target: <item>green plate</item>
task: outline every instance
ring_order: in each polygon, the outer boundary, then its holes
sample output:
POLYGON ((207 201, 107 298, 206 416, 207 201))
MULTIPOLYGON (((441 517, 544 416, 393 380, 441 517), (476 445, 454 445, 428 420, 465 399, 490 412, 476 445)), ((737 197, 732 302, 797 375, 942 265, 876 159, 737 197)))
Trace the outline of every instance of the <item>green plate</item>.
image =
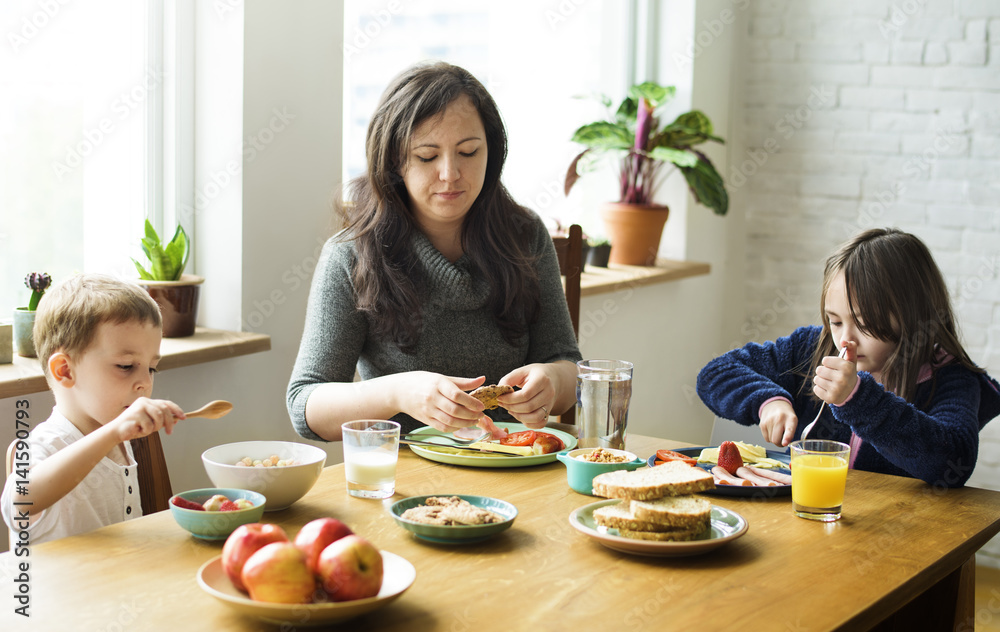
MULTIPOLYGON (((408 446, 413 452, 426 459, 446 464, 476 467, 489 467, 496 468, 532 466, 556 461, 556 453, 526 456, 508 456, 477 452, 449 446, 448 438, 452 435, 443 433, 431 427, 424 427, 410 433, 408 437, 423 441, 438 442, 442 443, 442 448, 412 445, 408 446)), ((563 450, 576 448, 577 439, 566 432, 545 427, 542 431, 557 436, 565 443, 563 450)), ((521 424, 514 422, 500 422, 495 425, 505 428, 510 432, 530 430, 521 424)))
POLYGON ((694 540, 685 542, 669 542, 640 540, 619 536, 617 530, 598 525, 593 517, 594 510, 604 506, 623 502, 618 499, 609 499, 589 504, 574 510, 569 517, 570 525, 608 548, 622 552, 657 557, 680 557, 706 553, 742 536, 748 529, 748 522, 737 513, 715 505, 711 505, 710 527, 694 540))
POLYGON ((412 532, 418 538, 432 542, 447 544, 463 544, 481 542, 511 527, 518 512, 515 506, 508 502, 490 497, 454 494, 434 494, 430 495, 409 497, 395 502, 391 506, 390 511, 399 526, 412 532), (504 518, 503 522, 481 525, 457 525, 453 526, 433 525, 411 521, 401 517, 404 512, 410 508, 425 504, 426 498, 457 496, 475 506, 494 512, 504 518))

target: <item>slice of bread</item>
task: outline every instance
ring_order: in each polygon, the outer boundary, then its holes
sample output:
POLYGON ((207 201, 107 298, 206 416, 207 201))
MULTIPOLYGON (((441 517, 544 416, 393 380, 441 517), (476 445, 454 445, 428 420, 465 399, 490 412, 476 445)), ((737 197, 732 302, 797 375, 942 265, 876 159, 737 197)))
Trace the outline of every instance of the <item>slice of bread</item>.
POLYGON ((658 466, 631 471, 623 470, 607 472, 594 477, 592 484, 594 494, 608 498, 618 498, 632 500, 653 500, 668 496, 681 496, 715 488, 713 476, 703 469, 678 461, 673 461, 658 466))
POLYGON ((671 541, 678 542, 696 540, 706 529, 682 529, 666 532, 633 531, 625 529, 618 530, 620 536, 634 539, 664 541, 671 541))
POLYGON ((683 520, 675 522, 663 522, 656 520, 647 520, 639 519, 630 509, 630 505, 626 502, 607 505, 594 510, 593 515, 595 522, 599 525, 624 531, 670 533, 685 531, 702 532, 708 527, 710 512, 702 518, 682 516, 683 520))
POLYGON ((630 508, 631 514, 636 520, 650 522, 682 528, 704 527, 709 523, 711 512, 711 502, 703 497, 689 495, 685 496, 671 496, 649 501, 642 501, 634 500, 630 501, 630 508))

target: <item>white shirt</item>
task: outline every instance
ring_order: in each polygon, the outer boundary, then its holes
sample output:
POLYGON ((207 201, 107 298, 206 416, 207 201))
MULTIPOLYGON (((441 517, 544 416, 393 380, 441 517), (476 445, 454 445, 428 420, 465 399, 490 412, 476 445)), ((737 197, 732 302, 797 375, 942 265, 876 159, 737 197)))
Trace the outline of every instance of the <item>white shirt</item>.
MULTIPOLYGON (((128 458, 128 465, 121 465, 105 456, 81 482, 63 498, 36 515, 27 530, 30 538, 26 544, 35 544, 87 532, 101 527, 141 516, 142 512, 135 458, 129 443, 125 441, 124 445, 128 458)), ((57 410, 53 409, 51 416, 32 431, 29 436, 30 461, 29 474, 26 486, 30 487, 30 468, 76 441, 83 438, 83 434, 57 410)), ((18 533, 24 530, 23 523, 14 525, 19 511, 31 510, 30 506, 14 506, 18 499, 16 488, 22 479, 16 473, 18 465, 15 460, 13 473, 7 478, 0 500, 3 520, 14 533, 14 540, 18 541, 18 533)))

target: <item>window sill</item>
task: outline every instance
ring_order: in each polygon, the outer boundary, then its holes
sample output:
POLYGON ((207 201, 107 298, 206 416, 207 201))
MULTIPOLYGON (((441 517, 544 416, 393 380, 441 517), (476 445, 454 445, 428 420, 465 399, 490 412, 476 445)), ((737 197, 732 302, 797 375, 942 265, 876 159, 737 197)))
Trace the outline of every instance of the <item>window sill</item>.
MULTIPOLYGON (((193 336, 181 338, 163 338, 161 345, 162 358, 157 368, 161 371, 271 350, 270 337, 263 334, 198 328, 193 336)), ((15 354, 13 364, 0 364, 0 399, 14 397, 48 390, 39 360, 35 358, 24 358, 15 354)))
POLYGON ((608 268, 585 266, 581 279, 581 296, 588 296, 643 286, 658 284, 687 278, 709 274, 711 264, 663 259, 658 259, 655 266, 651 267, 610 264, 608 268))

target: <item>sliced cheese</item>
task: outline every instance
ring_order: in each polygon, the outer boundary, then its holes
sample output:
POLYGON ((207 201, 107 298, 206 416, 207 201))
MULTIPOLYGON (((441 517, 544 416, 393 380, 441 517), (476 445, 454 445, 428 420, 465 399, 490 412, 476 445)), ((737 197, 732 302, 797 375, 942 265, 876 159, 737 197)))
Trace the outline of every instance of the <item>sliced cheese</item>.
POLYGON ((531 456, 533 453, 532 446, 517 446, 503 445, 498 443, 486 442, 475 442, 468 447, 497 452, 504 452, 522 456, 531 456))

